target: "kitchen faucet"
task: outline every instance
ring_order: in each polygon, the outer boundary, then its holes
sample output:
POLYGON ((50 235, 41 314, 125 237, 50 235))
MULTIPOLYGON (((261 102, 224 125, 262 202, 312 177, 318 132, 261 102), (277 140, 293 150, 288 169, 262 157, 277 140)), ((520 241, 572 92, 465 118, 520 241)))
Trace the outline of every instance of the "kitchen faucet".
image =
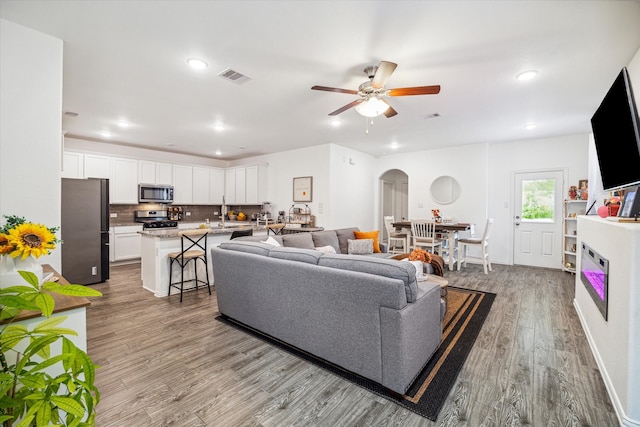
POLYGON ((223 194, 222 199, 221 214, 223 214, 219 217, 221 218, 221 222, 219 223, 219 227, 222 228, 226 227, 225 226, 226 206, 225 197, 223 194))

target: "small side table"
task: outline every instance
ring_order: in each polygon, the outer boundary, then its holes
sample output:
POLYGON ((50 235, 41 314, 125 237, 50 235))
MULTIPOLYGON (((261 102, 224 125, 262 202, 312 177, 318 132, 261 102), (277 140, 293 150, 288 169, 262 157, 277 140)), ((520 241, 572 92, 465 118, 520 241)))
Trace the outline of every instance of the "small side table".
POLYGON ((445 302, 446 304, 447 300, 448 290, 447 291, 448 284, 448 280, 440 276, 433 274, 429 274, 427 280, 427 281, 435 283, 439 285, 440 287, 441 293, 441 297, 445 302))

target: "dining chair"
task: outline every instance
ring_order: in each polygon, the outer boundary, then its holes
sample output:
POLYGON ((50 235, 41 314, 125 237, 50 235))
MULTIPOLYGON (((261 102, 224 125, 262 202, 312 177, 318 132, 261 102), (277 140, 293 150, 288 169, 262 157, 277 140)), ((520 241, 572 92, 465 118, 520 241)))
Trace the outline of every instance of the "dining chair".
POLYGON ((395 221, 394 216, 384 216, 384 221, 385 229, 387 233, 387 239, 389 247, 388 253, 401 254, 409 252, 408 245, 408 235, 405 233, 399 233, 395 231, 395 227, 392 225, 395 221), (401 246, 398 249, 398 243, 401 246))
POLYGON ((492 270, 489 253, 489 239, 492 231, 494 220, 493 218, 488 218, 482 236, 479 238, 473 237, 458 239, 459 251, 458 271, 460 271, 461 265, 464 262, 466 268, 467 247, 471 246, 478 246, 481 248, 483 268, 485 274, 492 270))
POLYGON ((435 228, 435 222, 428 220, 411 220, 411 229, 413 237, 413 247, 424 247, 429 248, 431 253, 436 253, 436 248, 438 248, 437 253, 442 254, 442 246, 443 240, 436 237, 435 228))

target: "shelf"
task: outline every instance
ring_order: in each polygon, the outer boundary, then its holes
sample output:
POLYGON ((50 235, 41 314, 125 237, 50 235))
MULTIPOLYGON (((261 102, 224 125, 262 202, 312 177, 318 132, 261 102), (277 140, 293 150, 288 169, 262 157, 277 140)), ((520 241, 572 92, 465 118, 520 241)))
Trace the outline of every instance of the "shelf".
POLYGON ((571 255, 575 256, 577 254, 576 252, 568 251, 564 251, 564 254, 567 255, 571 255))
POLYGON ((577 235, 569 234, 565 234, 564 237, 567 238, 577 238, 577 235))

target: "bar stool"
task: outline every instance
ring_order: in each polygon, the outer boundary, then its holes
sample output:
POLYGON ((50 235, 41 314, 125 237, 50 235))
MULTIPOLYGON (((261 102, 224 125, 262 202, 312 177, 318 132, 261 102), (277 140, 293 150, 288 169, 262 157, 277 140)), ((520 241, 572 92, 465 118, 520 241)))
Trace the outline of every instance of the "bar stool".
POLYGON ((169 283, 169 287, 168 296, 172 287, 180 290, 180 303, 183 298, 184 284, 190 282, 194 282, 194 286, 188 288, 185 290, 197 289, 200 282, 206 285, 211 296, 211 290, 208 278, 207 247, 207 240, 208 230, 186 230, 179 233, 181 240, 181 251, 167 254, 170 260, 169 283), (172 282, 173 263, 177 263, 180 269, 180 282, 172 282), (198 279, 198 259, 204 263, 206 280, 198 279), (184 279, 185 268, 193 261, 193 279, 184 279))

